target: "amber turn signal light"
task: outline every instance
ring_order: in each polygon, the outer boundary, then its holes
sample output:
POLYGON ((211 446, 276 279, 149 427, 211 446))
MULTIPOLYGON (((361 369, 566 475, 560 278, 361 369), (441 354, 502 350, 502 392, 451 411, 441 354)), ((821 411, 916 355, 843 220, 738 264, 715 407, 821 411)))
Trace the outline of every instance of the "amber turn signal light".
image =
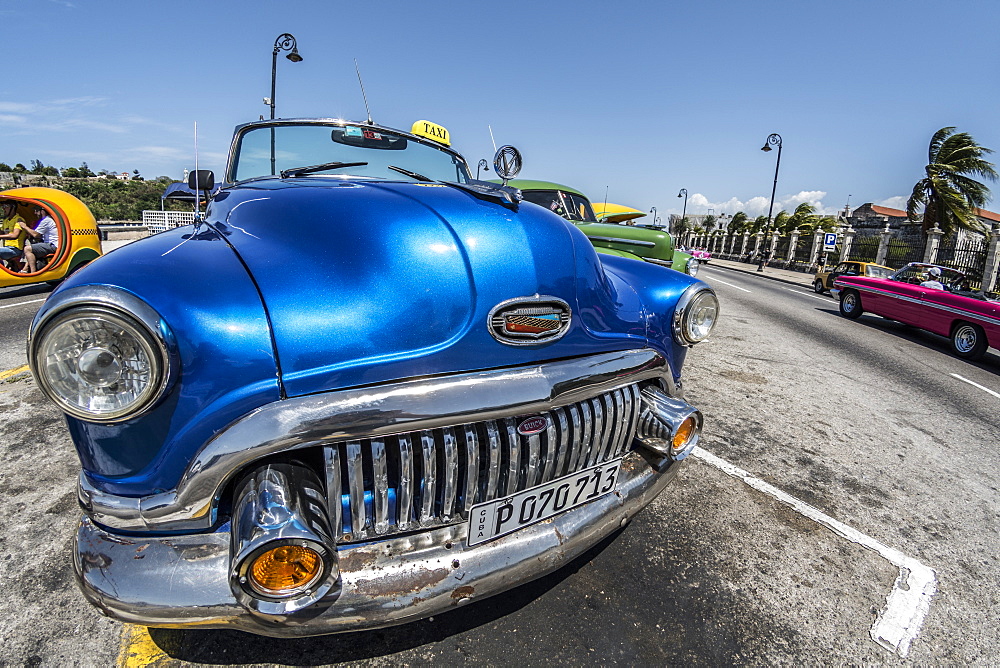
POLYGON ((694 417, 690 416, 684 420, 675 433, 672 438, 672 448, 674 452, 679 452, 685 449, 697 432, 697 425, 694 417))
POLYGON ((294 545, 284 545, 265 551, 255 558, 248 571, 250 585, 260 593, 269 596, 285 596, 298 593, 308 588, 320 579, 323 571, 323 561, 321 555, 316 551, 307 547, 294 545))

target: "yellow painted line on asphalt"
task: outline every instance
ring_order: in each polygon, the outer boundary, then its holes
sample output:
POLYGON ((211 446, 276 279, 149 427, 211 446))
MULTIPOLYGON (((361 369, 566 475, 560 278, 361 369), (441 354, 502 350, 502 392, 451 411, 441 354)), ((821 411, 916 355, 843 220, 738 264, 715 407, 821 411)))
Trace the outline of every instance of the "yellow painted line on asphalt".
POLYGON ((0 372, 0 381, 20 374, 29 371, 29 365, 23 365, 23 366, 12 369, 6 371, 0 372))
POLYGON ((146 626, 125 624, 122 632, 120 649, 116 664, 117 668, 134 668, 155 665, 170 659, 169 655, 164 652, 152 639, 146 626))

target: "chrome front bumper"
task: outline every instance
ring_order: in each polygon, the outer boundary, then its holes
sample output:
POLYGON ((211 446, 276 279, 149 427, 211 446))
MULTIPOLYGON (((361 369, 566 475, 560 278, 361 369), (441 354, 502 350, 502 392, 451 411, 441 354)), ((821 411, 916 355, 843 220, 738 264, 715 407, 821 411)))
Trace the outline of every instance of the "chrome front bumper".
POLYGON ((487 543, 467 548, 465 523, 365 544, 338 546, 341 581, 317 604, 293 614, 274 617, 250 610, 237 602, 229 585, 231 535, 228 525, 213 533, 138 538, 108 532, 84 517, 76 534, 74 564, 80 586, 87 598, 107 615, 122 621, 156 627, 184 627, 236 629, 276 637, 297 637, 383 627, 409 622, 502 592, 556 570, 619 528, 654 499, 675 476, 681 463, 654 459, 652 454, 632 452, 625 457, 617 491, 562 514, 487 543))

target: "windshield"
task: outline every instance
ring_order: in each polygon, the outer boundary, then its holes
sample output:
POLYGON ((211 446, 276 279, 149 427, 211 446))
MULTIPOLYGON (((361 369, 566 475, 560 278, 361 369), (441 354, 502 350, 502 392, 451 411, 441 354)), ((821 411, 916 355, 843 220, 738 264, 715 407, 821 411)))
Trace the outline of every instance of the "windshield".
POLYGON ((468 169, 463 159, 451 153, 380 128, 345 124, 297 124, 257 127, 247 130, 239 137, 232 160, 230 180, 234 181, 279 174, 283 171, 325 164, 327 168, 304 172, 322 176, 334 175, 408 181, 415 179, 389 167, 396 167, 431 180, 465 183, 470 181, 468 169), (335 166, 330 163, 360 163, 335 166))
POLYGON ((546 208, 569 220, 588 222, 598 222, 590 203, 585 197, 571 193, 553 190, 531 190, 522 192, 523 199, 546 208))
POLYGON ((897 271, 890 277, 894 280, 918 285, 930 281, 935 280, 950 289, 956 290, 965 288, 966 278, 964 274, 950 268, 920 263, 911 263, 897 271), (937 276, 932 275, 931 268, 935 268, 939 271, 937 276))
POLYGON ((866 276, 881 278, 888 278, 893 273, 892 269, 875 265, 867 265, 865 271, 866 276))

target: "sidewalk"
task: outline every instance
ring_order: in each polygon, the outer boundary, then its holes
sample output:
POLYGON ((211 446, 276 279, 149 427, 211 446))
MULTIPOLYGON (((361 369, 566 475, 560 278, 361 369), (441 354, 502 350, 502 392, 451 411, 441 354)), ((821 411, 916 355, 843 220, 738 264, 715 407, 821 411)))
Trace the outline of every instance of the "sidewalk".
POLYGON ((769 279, 807 288, 811 290, 813 285, 814 273, 806 273, 769 267, 765 267, 762 272, 756 272, 757 265, 735 261, 717 259, 713 258, 706 266, 710 268, 718 268, 745 273, 757 276, 762 276, 769 279))

